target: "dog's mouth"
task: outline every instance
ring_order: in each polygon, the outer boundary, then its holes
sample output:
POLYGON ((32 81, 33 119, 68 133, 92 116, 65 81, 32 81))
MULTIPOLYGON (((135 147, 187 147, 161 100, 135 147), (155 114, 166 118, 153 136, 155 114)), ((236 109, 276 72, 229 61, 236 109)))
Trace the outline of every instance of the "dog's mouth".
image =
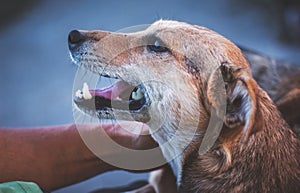
MULTIPOLYGON (((91 114, 97 115, 101 119, 105 118, 110 119, 114 118, 113 113, 114 111, 131 113, 132 115, 136 114, 140 114, 140 118, 143 114, 147 114, 147 110, 150 105, 150 100, 146 91, 146 88, 141 84, 134 86, 123 80, 117 79, 113 84, 107 87, 102 88, 90 89, 87 83, 83 83, 82 89, 76 91, 74 99, 74 103, 82 110, 86 112, 87 110, 91 114)), ((112 78, 106 75, 105 75, 103 76, 107 78, 112 78)), ((134 119, 137 116, 133 116, 134 119)))

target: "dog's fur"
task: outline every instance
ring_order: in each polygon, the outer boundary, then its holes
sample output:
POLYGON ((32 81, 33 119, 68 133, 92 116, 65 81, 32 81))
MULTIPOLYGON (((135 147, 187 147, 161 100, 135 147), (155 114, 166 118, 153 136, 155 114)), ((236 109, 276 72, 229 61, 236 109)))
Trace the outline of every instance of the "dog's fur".
POLYGON ((300 192, 300 140, 283 119, 267 93, 260 88, 252 77, 251 71, 248 62, 238 47, 217 33, 205 28, 175 21, 158 21, 143 31, 129 34, 113 33, 99 31, 83 32, 87 38, 81 49, 72 57, 76 62, 92 71, 120 78, 134 85, 141 81, 147 81, 147 91, 152 102, 148 112, 153 115, 152 119, 162 120, 159 117, 164 117, 157 132, 153 131, 158 128, 153 128, 152 136, 160 145, 167 141, 177 132, 180 137, 175 139, 171 145, 163 145, 162 151, 167 160, 174 157, 170 164, 176 177, 179 190, 185 192, 300 192), (198 153, 212 115, 216 117, 224 123, 221 131, 214 144, 206 152, 198 153), (148 51, 143 39, 150 36, 160 39, 170 51, 162 53, 155 53, 148 51), (221 99, 224 93, 227 102, 224 116, 219 108, 224 106, 221 99))

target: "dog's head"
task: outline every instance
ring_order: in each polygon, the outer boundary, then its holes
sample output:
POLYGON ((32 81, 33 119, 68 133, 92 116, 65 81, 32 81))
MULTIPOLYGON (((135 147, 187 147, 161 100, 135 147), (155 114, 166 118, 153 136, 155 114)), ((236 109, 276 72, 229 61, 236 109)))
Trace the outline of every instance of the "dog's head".
POLYGON ((82 109, 91 111, 100 118, 131 120, 141 121, 149 124, 153 134, 157 128, 159 133, 155 138, 160 142, 169 139, 178 130, 180 130, 182 139, 185 133, 204 133, 208 127, 212 112, 219 116, 228 128, 237 128, 238 134, 248 136, 255 117, 256 99, 255 101, 256 84, 251 77, 249 65, 242 53, 234 44, 220 35, 206 28, 173 21, 159 21, 142 31, 131 33, 115 33, 100 31, 72 31, 69 36, 69 46, 72 58, 75 63, 100 76, 118 79, 117 83, 108 88, 89 90, 85 88, 78 95, 74 102, 82 109), (218 109, 223 107, 227 108, 223 115, 218 109))

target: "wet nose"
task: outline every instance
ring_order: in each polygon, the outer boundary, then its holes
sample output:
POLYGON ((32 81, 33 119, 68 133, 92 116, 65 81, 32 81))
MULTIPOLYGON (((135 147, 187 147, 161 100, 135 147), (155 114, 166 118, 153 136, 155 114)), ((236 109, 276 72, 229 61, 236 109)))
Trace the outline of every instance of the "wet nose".
POLYGON ((68 40, 69 49, 72 50, 80 46, 87 38, 84 34, 77 30, 73 30, 69 33, 68 40))

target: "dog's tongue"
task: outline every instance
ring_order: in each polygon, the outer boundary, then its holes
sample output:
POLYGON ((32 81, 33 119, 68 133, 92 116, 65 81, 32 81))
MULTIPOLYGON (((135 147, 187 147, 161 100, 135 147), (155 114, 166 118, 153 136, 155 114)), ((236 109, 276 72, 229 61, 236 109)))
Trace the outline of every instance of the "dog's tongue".
POLYGON ((92 96, 100 96, 110 100, 115 99, 120 95, 126 90, 130 88, 131 86, 125 82, 123 81, 119 81, 110 86, 102 89, 90 90, 89 90, 92 96))

